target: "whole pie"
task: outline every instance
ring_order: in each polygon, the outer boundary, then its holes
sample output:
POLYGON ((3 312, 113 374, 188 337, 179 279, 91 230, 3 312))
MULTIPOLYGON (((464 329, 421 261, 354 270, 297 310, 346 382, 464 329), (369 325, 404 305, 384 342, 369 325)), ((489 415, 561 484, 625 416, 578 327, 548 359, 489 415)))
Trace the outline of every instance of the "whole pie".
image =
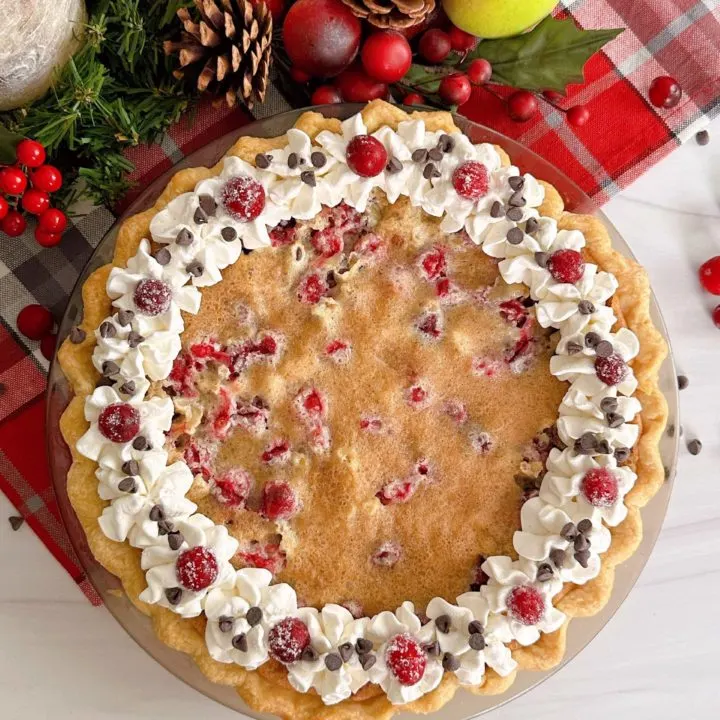
POLYGON ((343 123, 310 111, 282 138, 241 138, 218 166, 178 171, 153 208, 123 223, 112 264, 97 270, 83 286, 84 319, 64 343, 58 357, 75 393, 62 419, 63 434, 73 454, 67 489, 96 559, 121 580, 130 600, 151 618, 160 640, 191 656, 211 681, 234 686, 251 708, 294 720, 388 718, 400 709, 426 714, 448 702, 460 685, 477 694, 502 693, 521 669, 547 669, 562 659, 569 618, 594 614, 609 600, 616 565, 633 553, 642 537, 640 511, 665 479, 657 445, 668 414, 656 378, 667 348, 649 319, 649 285, 641 267, 615 252, 599 220, 566 212, 557 190, 514 167, 502 148, 470 142, 447 113, 411 113, 377 100, 343 123))

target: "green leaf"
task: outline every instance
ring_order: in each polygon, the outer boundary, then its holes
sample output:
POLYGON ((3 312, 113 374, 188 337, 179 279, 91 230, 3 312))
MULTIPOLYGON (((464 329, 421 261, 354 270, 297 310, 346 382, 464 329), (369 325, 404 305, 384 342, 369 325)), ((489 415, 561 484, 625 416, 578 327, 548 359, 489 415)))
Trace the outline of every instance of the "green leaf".
POLYGON ((435 68, 416 64, 412 64, 406 75, 402 79, 402 84, 412 87, 422 94, 433 93, 437 93, 439 88, 440 82, 447 73, 435 68))
POLYGON ((14 163, 16 159, 15 148, 22 138, 23 137, 10 131, 1 125, 0 126, 0 165, 6 165, 14 163))
POLYGON ((583 68, 587 60, 605 44, 619 35, 624 29, 583 30, 577 27, 571 19, 559 20, 548 17, 530 32, 513 37, 483 41, 470 53, 461 67, 465 69, 471 60, 481 57, 487 59, 493 66, 492 80, 511 87, 542 91, 548 89, 564 91, 568 84, 584 82, 583 68))

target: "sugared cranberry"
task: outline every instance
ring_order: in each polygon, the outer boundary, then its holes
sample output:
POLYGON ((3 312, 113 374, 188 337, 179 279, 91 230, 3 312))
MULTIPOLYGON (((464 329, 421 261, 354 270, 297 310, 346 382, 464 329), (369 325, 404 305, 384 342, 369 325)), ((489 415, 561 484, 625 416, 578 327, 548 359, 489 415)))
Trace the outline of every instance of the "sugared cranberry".
POLYGON ((682 96, 682 89, 675 79, 670 76, 661 76, 654 79, 650 85, 648 94, 651 102, 655 107, 669 109, 675 107, 679 102, 682 96))
POLYGON ((298 502, 296 494, 293 490, 286 482, 280 481, 270 481, 264 487, 262 496, 261 513, 267 520, 284 520, 288 519, 294 515, 298 509, 298 502))
POLYGON ((426 252, 421 255, 418 260, 423 277, 428 280, 432 281, 445 276, 447 271, 446 252, 445 248, 436 245, 432 250, 426 252))
POLYGON ((181 553, 178 557, 176 563, 176 573, 178 581, 182 587, 195 592, 201 591, 209 587, 217 578, 219 570, 217 560, 213 552, 207 548, 196 546, 181 553))
POLYGON ((371 557, 371 560, 373 564, 383 567, 393 567, 400 559, 402 555, 402 549, 400 545, 393 541, 388 541, 381 544, 371 557))
POLYGON ((341 252, 343 248, 343 241, 342 237, 335 228, 329 227, 322 230, 315 231, 311 234, 310 241, 315 251, 323 258, 329 258, 341 252))
POLYGON ((303 652, 310 644, 310 634, 306 625, 298 618, 288 617, 273 626, 268 635, 268 648, 271 656, 282 663, 289 664, 299 660, 303 652))
POLYGON ((126 443, 131 441, 138 433, 140 429, 140 416, 138 410, 128 403, 114 403, 103 409, 99 416, 98 423, 99 430, 102 435, 113 442, 120 443, 126 443))
POLYGON ((720 295, 720 256, 716 256, 705 262, 699 269, 699 279, 704 289, 708 292, 714 295, 720 295))
POLYGON ((373 177, 379 175, 386 167, 388 160, 387 151, 380 141, 369 135, 360 135, 353 138, 348 144, 346 152, 347 163, 350 169, 361 177, 373 177))
POLYGON ((308 304, 317 304, 326 294, 330 289, 325 279, 318 273, 313 272, 305 276, 299 283, 297 294, 299 301, 308 304))
POLYGON ((232 468, 215 479, 211 489, 213 494, 220 503, 235 508, 243 508, 250 493, 252 483, 252 479, 248 472, 240 468, 232 468))
POLYGON ((140 281, 136 287, 133 296, 134 303, 139 312, 145 315, 152 316, 156 316, 166 312, 169 308, 172 297, 172 292, 170 286, 166 283, 157 279, 149 278, 140 281))
POLYGON ((269 408, 264 405, 242 399, 239 399, 235 406, 233 418, 238 427, 257 437, 261 436, 267 431, 269 420, 269 408))
POLYGON ((228 179, 222 191, 222 203, 228 213, 241 222, 249 222, 256 219, 264 211, 266 200, 265 191, 262 185, 250 177, 246 176, 239 176, 228 179))
POLYGON ((607 385, 613 386, 622 382, 628 376, 628 366, 619 354, 614 353, 608 357, 596 357, 595 364, 595 370, 598 378, 607 385))
POLYGON ((297 230, 296 219, 292 219, 287 221, 282 221, 269 232, 272 247, 278 247, 291 244, 295 241, 297 230))
POLYGON ((458 194, 465 199, 476 200, 487 194, 489 185, 487 166, 479 162, 473 161, 468 161, 459 166, 454 172, 452 178, 453 186, 458 194))
POLYGON ((272 465, 280 465, 286 462, 290 457, 290 448, 289 443, 285 440, 280 439, 275 441, 266 447, 261 456, 262 462, 272 465))
POLYGON ((592 505, 596 507, 609 507, 613 505, 617 502, 619 495, 618 481, 616 475, 610 470, 606 468, 597 468, 589 471, 585 474, 581 482, 580 489, 586 500, 592 505))
POLYGON ((530 626, 538 623, 542 618, 545 612, 545 600, 539 591, 532 586, 517 586, 511 590, 506 599, 506 605, 510 616, 519 623, 530 626))
POLYGON ((416 328, 425 340, 435 341, 441 338, 443 331, 443 320, 441 315, 435 312, 429 311, 422 314, 416 322, 416 328))
POLYGON ((424 674, 427 662, 427 656, 419 643, 409 634, 395 635, 388 643, 385 660, 389 668, 400 684, 404 686, 414 685, 421 680, 424 674))
POLYGON ((348 600, 342 603, 342 605, 345 608, 350 612, 354 619, 360 619, 365 616, 364 610, 362 605, 358 601, 354 600, 348 600))
POLYGON ((585 268, 585 263, 581 255, 578 251, 570 249, 563 249, 557 251, 552 254, 548 262, 547 268, 553 277, 557 282, 574 284, 582 278, 585 268))

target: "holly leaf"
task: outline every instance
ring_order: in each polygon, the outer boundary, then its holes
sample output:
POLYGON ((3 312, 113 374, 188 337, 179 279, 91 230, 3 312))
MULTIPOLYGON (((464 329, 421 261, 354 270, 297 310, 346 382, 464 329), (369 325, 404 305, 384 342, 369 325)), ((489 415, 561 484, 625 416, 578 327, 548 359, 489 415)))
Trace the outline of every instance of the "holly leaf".
POLYGON ((423 94, 430 94, 437 93, 439 88, 440 82, 447 73, 438 68, 429 67, 418 64, 412 64, 408 71, 401 81, 402 85, 409 86, 423 94))
POLYGON ((549 16, 531 31, 514 37, 482 41, 467 57, 461 66, 464 70, 472 59, 485 58, 493 65, 492 81, 512 87, 533 90, 550 90, 564 91, 567 84, 584 82, 583 68, 588 59, 604 45, 619 35, 624 29, 585 30, 578 28, 571 19, 559 20, 549 16))

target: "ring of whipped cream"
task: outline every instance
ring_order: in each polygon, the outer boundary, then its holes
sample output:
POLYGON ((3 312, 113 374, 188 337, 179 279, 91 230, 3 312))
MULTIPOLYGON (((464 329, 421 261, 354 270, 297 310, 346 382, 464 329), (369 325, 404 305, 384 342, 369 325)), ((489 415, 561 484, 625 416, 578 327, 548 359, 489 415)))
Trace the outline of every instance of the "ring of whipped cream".
POLYGON ((399 123, 397 131, 385 126, 373 133, 394 160, 393 167, 374 177, 359 177, 348 166, 345 156, 349 141, 368 132, 360 113, 343 122, 341 134, 323 131, 313 140, 298 128, 287 131, 287 146, 262 157, 257 168, 236 157, 226 157, 222 172, 171 201, 150 223, 151 237, 164 248, 153 256, 145 239, 125 268, 113 267, 106 288, 116 311, 97 328, 93 363, 105 380, 85 402, 85 417, 91 426, 77 443, 77 451, 96 462, 100 497, 109 502, 98 521, 107 538, 139 548, 147 585, 139 598, 188 618, 206 614, 206 647, 214 660, 254 670, 269 659, 268 637, 274 625, 288 616, 301 619, 309 630, 313 652, 286 666, 290 683, 299 693, 314 689, 326 704, 341 702, 369 682, 381 686, 393 704, 408 703, 437 688, 445 672, 454 672, 461 685, 481 685, 488 666, 504 677, 518 666, 507 644, 529 645, 562 626, 566 616, 552 605, 564 582, 582 585, 598 575, 603 553, 610 547, 610 528, 621 523, 628 512, 623 499, 637 478, 629 468, 619 466, 638 439, 636 381, 630 367, 621 383, 607 386, 594 372, 597 342, 607 340, 627 364, 639 353, 638 339, 627 329, 611 332, 617 320, 608 302, 618 285, 614 277, 588 262, 578 283, 556 283, 542 258, 560 249, 580 250, 586 244, 582 232, 559 230, 554 219, 538 216, 545 189, 530 175, 521 176, 517 167, 505 167, 492 144, 473 145, 462 133, 429 132, 421 119, 399 123), (269 571, 255 568, 235 569, 230 562, 239 545, 225 527, 196 512, 197 506, 186 498, 194 477, 182 460, 169 465, 163 446, 174 412, 171 398, 146 398, 151 382, 166 379, 181 348, 182 312, 197 313, 202 298, 198 288, 222 281, 221 271, 248 251, 270 246, 269 228, 289 219, 312 219, 324 207, 346 203, 362 213, 375 189, 384 192, 391 203, 402 196, 440 221, 447 234, 463 230, 490 256, 497 259, 503 280, 528 286, 540 325, 560 331, 560 339, 549 369, 570 386, 559 408, 558 435, 568 448, 551 450, 539 495, 525 502, 513 544, 520 558, 491 557, 481 566, 489 581, 478 590, 462 594, 452 603, 435 597, 420 614, 410 601, 372 617, 356 618, 343 606, 299 607, 295 591, 285 583, 272 584, 269 571), (227 179, 248 175, 264 187, 267 203, 258 218, 243 223, 223 209, 220 195, 227 179), (400 683, 386 663, 386 646, 398 634, 410 634, 429 652, 421 680, 410 686, 400 683), (218 564, 217 578, 206 590, 178 592, 175 563, 180 553, 197 546, 211 550, 218 564), (99 414, 109 405, 124 402, 137 408, 141 433, 130 443, 107 440, 98 429, 99 414), (482 162, 488 170, 489 189, 479 201, 459 197, 451 180, 454 169, 468 161, 482 162), (134 312, 133 290, 148 277, 168 284, 173 295, 165 312, 152 316, 134 312), (598 507, 589 503, 580 490, 585 472, 607 467, 617 478, 618 490, 614 503, 598 507), (518 620, 508 610, 508 599, 518 587, 533 587, 542 599, 542 613, 530 624, 518 620), (438 146, 444 150, 432 173, 417 158, 438 146), (319 151, 326 157, 321 167, 312 166, 313 182, 307 182, 309 165, 295 162, 319 151), (201 211, 209 196, 216 201, 211 215, 201 211), (497 209, 508 205, 518 208, 510 219, 497 209), (188 230, 193 242, 179 242, 188 230))

